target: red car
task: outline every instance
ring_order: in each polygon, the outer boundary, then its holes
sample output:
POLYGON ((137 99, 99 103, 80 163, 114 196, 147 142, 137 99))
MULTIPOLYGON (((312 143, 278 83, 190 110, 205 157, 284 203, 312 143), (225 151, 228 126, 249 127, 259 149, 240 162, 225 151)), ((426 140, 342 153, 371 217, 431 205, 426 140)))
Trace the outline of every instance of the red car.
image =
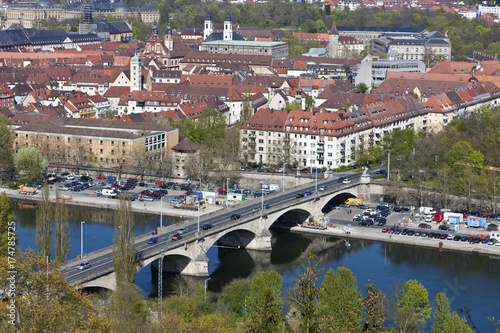
POLYGON ((173 241, 181 240, 182 239, 182 235, 177 233, 173 235, 172 238, 173 241))
POLYGON ((165 183, 165 182, 161 180, 157 180, 156 182, 155 180, 155 185, 164 185, 165 183))
POLYGON ((431 229, 431 225, 430 225, 426 223, 421 223, 417 226, 420 228, 427 229, 431 229))
POLYGON ((107 177, 103 175, 98 175, 96 178, 100 180, 106 179, 107 177))
POLYGON ((387 228, 384 228, 380 231, 383 233, 388 233, 390 229, 386 227, 387 228))

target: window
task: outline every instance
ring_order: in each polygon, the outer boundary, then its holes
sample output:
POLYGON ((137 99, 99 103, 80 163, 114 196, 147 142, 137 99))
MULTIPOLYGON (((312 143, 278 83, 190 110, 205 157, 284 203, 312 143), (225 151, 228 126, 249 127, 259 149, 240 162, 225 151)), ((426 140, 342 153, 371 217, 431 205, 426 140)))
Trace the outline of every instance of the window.
POLYGON ((114 146, 114 141, 111 141, 111 146, 114 146))
POLYGON ((100 154, 103 154, 103 149, 101 147, 100 151, 100 154))
POLYGON ((103 145, 103 140, 100 140, 100 145, 103 145))

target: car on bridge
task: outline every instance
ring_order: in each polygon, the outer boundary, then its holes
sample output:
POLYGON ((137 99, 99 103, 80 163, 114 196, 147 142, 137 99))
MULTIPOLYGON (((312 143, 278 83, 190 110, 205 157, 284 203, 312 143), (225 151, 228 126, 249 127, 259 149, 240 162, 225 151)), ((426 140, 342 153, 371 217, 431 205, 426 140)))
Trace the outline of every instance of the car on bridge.
POLYGON ((151 237, 147 242, 147 244, 154 244, 158 242, 158 238, 156 237, 151 237))
POLYGON ((242 214, 232 214, 231 216, 231 220, 235 220, 240 219, 241 215, 242 214))
POLYGON ((294 196, 297 198, 301 198, 304 197, 304 193, 298 193, 294 196))
POLYGON ((202 227, 203 230, 208 230, 212 228, 213 226, 213 225, 209 223, 205 223, 202 227))
POLYGON ((75 268, 78 270, 84 270, 90 268, 91 266, 90 262, 86 261, 85 261, 81 263, 75 268))
POLYGON ((348 184, 351 183, 351 180, 350 180, 346 178, 347 179, 343 179, 342 183, 344 184, 348 184))
POLYGON ((187 233, 189 230, 189 228, 187 227, 183 228, 181 228, 177 231, 178 232, 176 233, 181 235, 187 233))
POLYGON ((310 191, 305 191, 304 193, 304 197, 306 197, 312 195, 313 195, 314 192, 310 191))
POLYGON ((175 241, 180 240, 182 239, 182 235, 178 233, 177 233, 173 235, 171 239, 171 240, 175 241))
POLYGON ((328 186, 324 185, 319 187, 319 191, 324 191, 328 188, 326 187, 328 186))

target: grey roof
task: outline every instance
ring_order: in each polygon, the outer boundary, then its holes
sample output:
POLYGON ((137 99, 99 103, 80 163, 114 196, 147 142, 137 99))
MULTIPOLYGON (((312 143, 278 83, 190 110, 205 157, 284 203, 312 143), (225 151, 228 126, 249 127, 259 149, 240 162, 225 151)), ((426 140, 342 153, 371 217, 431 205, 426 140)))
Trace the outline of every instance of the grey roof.
MULTIPOLYGON (((214 32, 205 39, 205 42, 218 41, 222 41, 223 39, 223 32, 214 32)), ((241 41, 245 40, 243 36, 237 32, 233 30, 232 35, 232 40, 237 41, 241 41)))

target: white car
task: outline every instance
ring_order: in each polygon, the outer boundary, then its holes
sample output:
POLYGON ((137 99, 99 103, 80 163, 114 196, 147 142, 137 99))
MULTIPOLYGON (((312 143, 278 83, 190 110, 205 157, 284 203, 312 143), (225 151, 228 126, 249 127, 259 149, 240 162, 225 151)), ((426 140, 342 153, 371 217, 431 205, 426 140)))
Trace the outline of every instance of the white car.
POLYGON ((91 266, 90 262, 86 261, 81 263, 76 267, 77 269, 78 270, 84 270, 90 268, 91 266))
POLYGON ((351 180, 347 179, 345 179, 341 182, 344 184, 348 184, 351 183, 351 180))
POLYGON ((426 215, 425 218, 425 222, 432 222, 433 220, 433 216, 431 215, 426 215))
POLYGON ((325 191, 327 187, 328 186, 323 185, 325 186, 320 186, 319 189, 319 191, 325 191))

